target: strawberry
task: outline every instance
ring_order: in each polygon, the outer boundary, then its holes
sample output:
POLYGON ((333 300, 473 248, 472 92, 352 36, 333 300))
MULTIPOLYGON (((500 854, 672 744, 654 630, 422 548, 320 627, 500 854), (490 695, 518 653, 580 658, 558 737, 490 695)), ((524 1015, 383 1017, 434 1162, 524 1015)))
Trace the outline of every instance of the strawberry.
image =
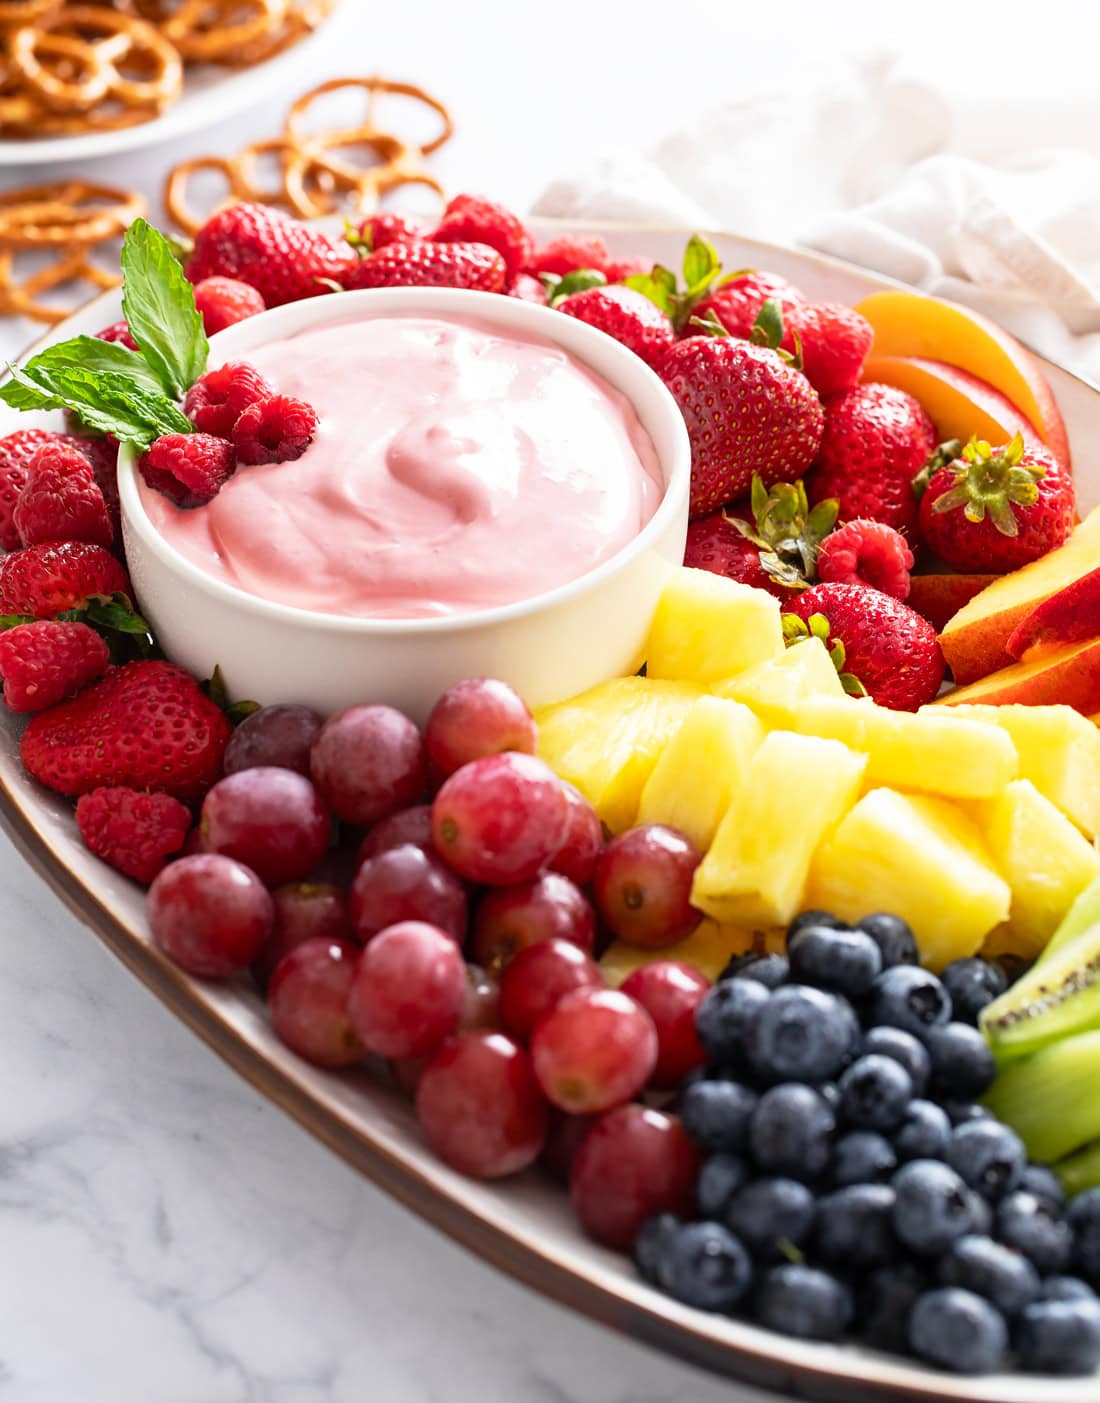
POLYGON ((548 290, 537 277, 525 272, 521 272, 512 279, 507 289, 508 296, 540 305, 547 305, 549 298, 548 290))
POLYGON ((642 256, 633 256, 609 261, 604 269, 608 283, 616 283, 623 282, 632 277, 639 277, 648 278, 652 273, 655 266, 653 259, 642 256))
POLYGON ((141 792, 125 786, 99 787, 81 796, 76 805, 76 821, 82 839, 89 850, 120 872, 144 884, 150 884, 171 857, 181 852, 191 828, 191 814, 184 804, 167 794, 141 792))
POLYGON ((920 526, 926 545, 950 567, 964 573, 1001 573, 1012 571, 1049 553, 1065 541, 1077 520, 1073 481, 1050 454, 1038 446, 1026 446, 1019 432, 1008 445, 998 449, 975 438, 945 465, 933 460, 917 479, 920 502, 920 526))
POLYGON ((436 243, 484 244, 496 250, 504 260, 508 279, 527 266, 533 251, 533 240, 520 219, 502 205, 484 198, 468 194, 459 194, 449 201, 437 226, 429 237, 436 243))
POLYGON ((26 482, 21 491, 13 513, 13 521, 23 546, 52 541, 82 541, 109 547, 113 542, 114 532, 107 506, 87 457, 70 444, 60 441, 49 441, 39 448, 28 465, 26 482))
POLYGON ((847 691, 869 694, 876 703, 893 709, 913 711, 935 698, 944 677, 944 658, 933 626, 905 604, 880 591, 860 584, 819 584, 789 599, 783 606, 785 636, 794 643, 812 634, 827 642, 847 691))
POLYGON ((109 664, 109 649, 102 637, 83 622, 43 620, 19 625, 0 634, 0 677, 3 681, 3 699, 8 709, 14 712, 30 712, 45 709, 75 694, 104 674, 109 664))
POLYGON ((560 311, 592 326, 619 341, 654 369, 676 340, 670 319, 642 293, 621 285, 609 286, 594 286, 570 294, 552 304, 560 311))
POLYGON ((396 286, 434 286, 463 288, 491 292, 503 292, 507 278, 506 264, 500 254, 485 244, 473 242, 459 243, 436 243, 424 241, 410 244, 390 244, 368 255, 346 277, 345 286, 350 289, 396 286))
POLYGON ((90 599, 129 592, 129 581, 122 565, 101 546, 79 542, 36 544, 0 560, 0 614, 28 616, 37 619, 49 619, 67 611, 83 608, 90 599))
POLYGON ((684 560, 686 566, 705 569, 765 590, 782 600, 813 582, 818 555, 823 552, 836 518, 836 502, 821 502, 810 512, 803 484, 776 483, 769 493, 757 475, 752 478, 751 513, 718 511, 690 522, 684 560))
POLYGON ((349 230, 345 237, 352 247, 365 254, 393 243, 409 243, 424 239, 427 233, 419 220, 395 211, 381 211, 362 220, 356 231, 349 230))
POLYGON ((259 292, 249 284, 237 279, 214 275, 199 282, 194 287, 195 306, 201 315, 206 336, 211 336, 227 327, 265 311, 265 302, 259 292))
POLYGON ((821 438, 824 416, 820 400, 803 374, 772 348, 722 335, 696 335, 675 343, 657 368, 677 402, 686 421, 692 451, 691 516, 696 518, 747 492, 756 472, 764 485, 799 479, 814 458, 821 438))
POLYGON ((823 583, 861 584, 881 591, 899 600, 906 600, 910 591, 910 573, 915 559, 904 537, 891 527, 879 522, 858 519, 847 523, 831 533, 821 545, 817 562, 818 579, 823 583))
POLYGON ((873 330, 869 322, 857 311, 841 304, 821 303, 794 304, 787 314, 784 347, 790 349, 800 346, 804 373, 823 398, 844 392, 857 384, 873 339, 873 330))
POLYGON ((39 429, 21 429, 0 438, 0 547, 6 551, 18 550, 21 544, 19 533, 14 523, 13 514, 19 496, 27 480, 28 467, 40 447, 44 444, 61 440, 63 436, 39 429))
MULTIPOLYGON (((604 240, 598 236, 565 235, 552 239, 536 251, 527 264, 525 271, 535 275, 546 273, 562 276, 579 269, 589 269, 602 272, 606 275, 611 259, 604 240)), ((647 268, 631 271, 649 271, 647 268)))
POLYGON ((182 668, 160 660, 139 660, 114 669, 75 698, 33 716, 22 737, 21 756, 24 767, 37 781, 65 795, 79 796, 102 786, 125 786, 170 794, 186 802, 197 801, 220 776, 223 753, 231 731, 229 720, 182 668))
POLYGON ((95 333, 96 339, 120 344, 132 351, 136 352, 138 348, 130 330, 129 324, 124 318, 95 333))
POLYGON ((867 382, 826 403, 822 438, 815 466, 806 483, 811 502, 833 497, 839 501, 841 520, 866 519, 882 522, 914 538, 918 512, 912 481, 935 447, 936 436, 932 421, 915 398, 891 386, 867 382))
POLYGON ((257 203, 239 203, 216 212, 198 232, 185 272, 193 284, 215 275, 240 280, 257 289, 268 308, 327 293, 333 282, 340 283, 357 266, 357 256, 349 246, 274 209, 257 203))
MULTIPOLYGON (((695 307, 695 315, 703 319, 713 314, 731 336, 748 339, 763 305, 768 300, 778 301, 785 322, 805 300, 801 292, 781 276, 761 270, 747 270, 731 275, 695 307)), ((790 344, 784 349, 793 349, 793 337, 790 344)))

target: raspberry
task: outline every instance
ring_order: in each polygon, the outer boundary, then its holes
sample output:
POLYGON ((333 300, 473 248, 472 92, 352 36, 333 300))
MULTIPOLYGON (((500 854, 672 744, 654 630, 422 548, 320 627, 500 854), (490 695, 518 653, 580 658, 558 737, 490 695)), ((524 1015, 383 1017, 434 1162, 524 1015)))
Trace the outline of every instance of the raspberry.
POLYGON ((82 541, 109 547, 115 537, 105 498, 95 480, 92 467, 85 455, 65 442, 47 442, 38 449, 28 466, 26 480, 13 511, 13 521, 23 547, 50 541, 82 541))
POLYGON ((801 344, 804 373, 822 397, 846 392, 857 384, 873 339, 873 330, 869 322, 857 311, 841 304, 824 303, 795 306, 786 313, 787 330, 784 346, 790 341, 793 350, 793 333, 797 333, 801 344))
POLYGON ((242 412, 255 402, 272 397, 274 389, 261 373, 246 362, 229 362, 202 375, 188 391, 183 402, 183 411, 200 432, 227 440, 231 439, 234 425, 242 412))
POLYGON ((370 252, 395 243, 410 243, 424 238, 424 231, 419 221, 409 216, 393 211, 384 211, 368 217, 360 223, 354 243, 370 252))
POLYGON ((528 263, 526 271, 533 274, 548 273, 563 276, 572 271, 583 269, 590 269, 606 273, 611 261, 604 241, 599 236, 563 236, 550 241, 535 253, 528 263))
POLYGON ((60 440, 62 436, 40 429, 21 429, 0 438, 0 548, 6 551, 18 550, 22 544, 13 519, 14 508, 27 479, 29 463, 43 444, 60 440))
POLYGON ((242 413, 233 430, 233 441, 239 463, 250 465, 289 461, 299 458, 310 444, 318 424, 317 414, 310 405, 292 397, 277 395, 269 399, 255 403, 242 413))
POLYGON ((96 339, 120 344, 132 351, 137 351, 138 347, 132 336, 128 322, 124 320, 120 320, 94 334, 96 339))
POLYGON ((914 556, 904 537, 891 526, 873 520, 857 519, 834 530, 820 545, 817 566, 818 579, 824 583, 867 585, 904 602, 910 589, 910 571, 914 563, 914 556))
POLYGON ((120 786, 97 788, 79 798, 75 809, 78 828, 87 848, 114 868, 144 884, 150 884, 165 866, 168 859, 182 850, 191 826, 191 814, 182 802, 166 794, 147 793, 120 786))
POLYGON ((109 664, 109 648, 100 635, 84 623, 46 620, 18 625, 0 635, 0 677, 3 681, 5 705, 12 712, 40 711, 74 695, 104 674, 109 664))
POLYGON ((231 445, 212 435, 197 433, 165 435, 155 441, 139 461, 138 468, 143 479, 151 487, 167 496, 179 506, 187 508, 202 505, 212 500, 235 471, 236 463, 231 445))
POLYGON ((118 443, 113 437, 92 438, 78 434, 65 435, 65 440, 86 457, 91 465, 95 480, 104 498, 116 541, 121 541, 122 531, 117 471, 118 443))
POLYGON ((205 332, 210 337, 227 327, 266 310, 266 305, 261 294, 248 284, 236 279, 215 275, 204 279, 194 286, 195 304, 202 318, 205 332))
POLYGON ((484 244, 496 250, 505 261, 508 277, 512 277, 527 265, 531 258, 533 246, 531 237, 520 219, 503 206, 487 199, 467 194, 459 194, 449 202, 437 227, 430 237, 434 242, 459 243, 471 242, 484 244))
POLYGON ((548 295, 545 287, 536 277, 521 271, 512 281, 507 290, 507 295, 516 298, 541 305, 546 305, 548 301, 548 295))

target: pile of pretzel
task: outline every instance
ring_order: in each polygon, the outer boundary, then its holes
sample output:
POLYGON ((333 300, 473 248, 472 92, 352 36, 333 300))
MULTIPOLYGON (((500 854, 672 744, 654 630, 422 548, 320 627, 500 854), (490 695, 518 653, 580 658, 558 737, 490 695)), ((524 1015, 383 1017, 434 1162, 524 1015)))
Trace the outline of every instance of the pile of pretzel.
POLYGON ((159 115, 181 94, 185 65, 204 63, 243 68, 267 60, 298 42, 329 16, 338 0, 117 0, 96 4, 70 4, 60 0, 0 0, 0 136, 21 137, 71 134, 118 129, 143 123, 159 115))

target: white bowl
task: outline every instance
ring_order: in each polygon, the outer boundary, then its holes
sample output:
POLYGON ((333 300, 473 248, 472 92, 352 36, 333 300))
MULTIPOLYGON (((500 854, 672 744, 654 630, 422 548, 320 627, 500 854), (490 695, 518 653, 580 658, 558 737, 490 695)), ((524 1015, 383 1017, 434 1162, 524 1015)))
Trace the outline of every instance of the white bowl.
POLYGON ((421 722, 442 690, 465 676, 496 676, 510 682, 533 707, 555 701, 637 668, 657 600, 670 571, 682 561, 688 517, 690 447, 678 405, 655 373, 620 343, 571 317, 504 296, 449 289, 401 288, 342 293, 277 308, 229 328, 212 339, 210 366, 246 356, 251 348, 327 323, 374 315, 473 315, 506 331, 542 336, 586 364, 627 397, 654 443, 663 481, 663 497, 653 517, 629 544, 589 573, 559 588, 511 605, 441 618, 398 620, 349 618, 286 606, 247 593, 208 575, 178 552, 154 527, 141 501, 133 451, 119 453, 119 479, 124 538, 135 593, 167 656, 203 678, 219 664, 233 698, 300 703, 326 713, 363 701, 387 702, 421 722))

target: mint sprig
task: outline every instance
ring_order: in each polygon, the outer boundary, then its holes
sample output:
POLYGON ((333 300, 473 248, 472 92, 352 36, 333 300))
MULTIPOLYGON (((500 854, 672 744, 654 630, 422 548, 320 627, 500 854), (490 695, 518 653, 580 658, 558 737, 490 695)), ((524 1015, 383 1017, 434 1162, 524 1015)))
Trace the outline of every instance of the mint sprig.
POLYGON ((205 368, 209 347, 191 285, 165 237, 140 217, 127 230, 120 257, 124 277, 122 307, 134 341, 165 392, 177 397, 193 384, 205 368))
POLYGON ((11 380, 0 388, 0 398, 11 404, 13 394, 20 402, 18 408, 48 410, 71 409, 88 427, 113 436, 121 442, 133 443, 142 452, 155 439, 165 434, 193 432, 194 427, 178 407, 165 396, 144 391, 133 379, 115 372, 92 371, 76 366, 53 367, 37 364, 37 356, 24 368, 8 363, 11 380))
MULTIPOLYGON (((57 373, 74 368, 95 373, 113 373, 132 380, 137 387, 153 395, 162 395, 162 388, 157 377, 142 358, 119 343, 107 342, 94 337, 81 335, 45 349, 32 359, 23 372, 44 385, 57 373)), ((32 409, 41 407, 38 396, 16 384, 11 387, 5 386, 4 400, 15 409, 32 409)))

